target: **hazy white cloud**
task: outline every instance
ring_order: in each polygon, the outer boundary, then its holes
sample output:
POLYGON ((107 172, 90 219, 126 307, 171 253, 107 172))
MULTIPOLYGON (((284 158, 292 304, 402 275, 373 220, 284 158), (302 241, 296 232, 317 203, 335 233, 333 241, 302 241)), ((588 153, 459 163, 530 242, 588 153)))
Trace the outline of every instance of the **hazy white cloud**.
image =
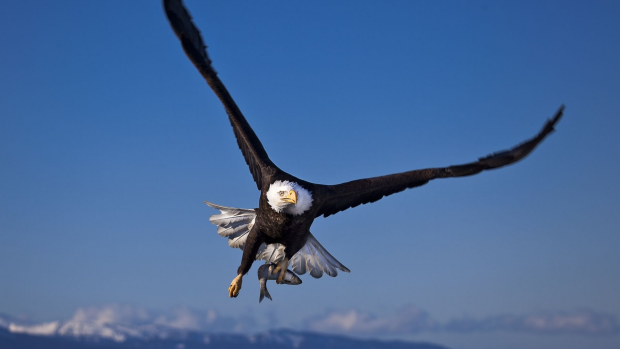
POLYGON ((617 315, 596 312, 589 310, 583 310, 572 312, 543 312, 534 314, 516 315, 506 314, 478 319, 470 318, 454 319, 443 326, 445 331, 467 332, 490 331, 501 331, 524 332, 546 334, 578 334, 587 335, 620 334, 620 320, 617 315))
POLYGON ((379 316, 357 310, 339 311, 331 312, 321 316, 308 319, 305 323, 306 329, 314 331, 335 333, 358 334, 402 334, 433 330, 437 328, 437 324, 426 311, 420 309, 412 306, 408 306, 398 311, 393 315, 379 316))
POLYGON ((165 325, 173 328, 191 330, 199 330, 213 323, 217 318, 217 316, 209 316, 208 314, 212 312, 215 313, 211 310, 207 311, 207 314, 199 314, 190 310, 190 309, 184 307, 180 307, 172 310, 171 314, 167 315, 159 315, 154 322, 160 325, 165 325))
POLYGON ((139 324, 149 322, 150 318, 149 314, 147 310, 139 307, 124 305, 126 306, 116 305, 108 305, 97 307, 93 306, 89 307, 78 308, 70 321, 92 323, 98 325, 113 324, 139 324))
POLYGON ((311 318, 305 321, 305 329, 320 332, 359 335, 402 335, 423 332, 457 332, 461 333, 478 332, 490 332, 499 331, 544 334, 608 335, 613 334, 620 334, 620 319, 615 315, 586 310, 571 312, 549 312, 520 315, 508 314, 479 318, 463 318, 450 320, 444 323, 437 322, 425 311, 418 308, 409 306, 402 309, 393 314, 379 316, 355 310, 329 312, 321 316, 311 318))
POLYGON ((166 312, 160 313, 152 319, 155 324, 162 325, 178 329, 215 332, 243 332, 255 330, 256 321, 250 316, 244 316, 235 318, 221 315, 215 310, 211 309, 207 310, 196 310, 185 307, 178 307, 166 312))
POLYGON ((178 307, 164 311, 152 311, 139 307, 123 305, 107 305, 103 306, 78 308, 75 312, 72 318, 68 323, 92 324, 100 326, 110 324, 133 325, 158 325, 180 330, 218 332, 237 332, 252 331, 256 322, 251 316, 244 316, 235 318, 221 315, 215 310, 211 309, 205 310, 197 310, 186 307, 178 307))

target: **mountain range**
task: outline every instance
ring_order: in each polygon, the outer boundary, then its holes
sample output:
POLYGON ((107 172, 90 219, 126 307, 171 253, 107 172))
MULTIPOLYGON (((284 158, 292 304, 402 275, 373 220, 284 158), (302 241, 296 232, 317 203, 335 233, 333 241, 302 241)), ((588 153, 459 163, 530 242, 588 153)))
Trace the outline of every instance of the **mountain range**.
POLYGON ((63 322, 57 321, 40 324, 17 324, 9 317, 0 317, 0 349, 48 349, 52 348, 75 349, 140 349, 144 348, 155 349, 196 349, 200 348, 271 349, 311 349, 315 348, 326 349, 380 349, 448 349, 442 346, 428 343, 359 339, 335 335, 295 331, 287 329, 272 330, 251 335, 232 333, 210 333, 198 331, 182 330, 158 324, 128 325, 109 323, 101 324, 93 322, 83 322, 72 320, 63 322))

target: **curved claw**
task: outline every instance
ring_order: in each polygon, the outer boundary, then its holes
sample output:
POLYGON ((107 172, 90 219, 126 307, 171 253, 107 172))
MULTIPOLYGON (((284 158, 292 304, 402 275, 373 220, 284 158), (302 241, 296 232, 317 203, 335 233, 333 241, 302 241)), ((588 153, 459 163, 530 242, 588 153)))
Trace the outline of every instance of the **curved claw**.
POLYGON ((240 273, 238 276, 234 278, 230 285, 228 290, 229 292, 229 297, 232 298, 236 298, 238 295, 241 289, 242 283, 242 276, 240 273))
POLYGON ((289 258, 284 258, 284 259, 280 261, 272 273, 274 274, 279 272, 279 274, 276 280, 276 283, 279 284, 283 281, 286 275, 287 270, 289 262, 289 258))
POLYGON ((280 273, 280 274, 276 280, 277 285, 278 284, 281 284, 283 281, 286 273, 284 272, 285 273, 280 273))

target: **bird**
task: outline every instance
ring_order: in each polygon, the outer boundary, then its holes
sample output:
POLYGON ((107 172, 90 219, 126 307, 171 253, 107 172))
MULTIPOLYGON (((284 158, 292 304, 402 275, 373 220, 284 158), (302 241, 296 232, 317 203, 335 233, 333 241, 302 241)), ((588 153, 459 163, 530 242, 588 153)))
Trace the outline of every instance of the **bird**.
MULTIPOLYGON (((257 209, 248 209, 228 207, 215 204, 205 201, 208 206, 220 210, 220 214, 213 215, 209 218, 210 222, 219 227, 217 231, 220 236, 228 238, 228 243, 230 247, 244 250, 246 240, 256 221, 257 213, 257 209)), ((351 271, 341 263, 326 250, 310 232, 304 247, 297 252, 291 260, 292 267, 294 272, 300 275, 309 272, 312 277, 317 278, 321 278, 324 273, 332 277, 338 276, 337 269, 346 272, 351 271)), ((276 264, 281 261, 284 256, 284 251, 285 247, 279 243, 264 243, 260 245, 254 260, 264 260, 266 264, 276 264)))
POLYGON ((280 246, 282 255, 273 272, 282 271, 275 282, 282 283, 290 260, 309 243, 316 241, 309 232, 315 219, 321 216, 326 217, 363 204, 373 203, 385 197, 405 190, 422 186, 435 179, 470 176, 486 170, 496 169, 517 162, 532 152, 537 145, 551 133, 563 114, 564 105, 545 123, 537 135, 507 150, 494 153, 465 164, 415 170, 370 178, 360 179, 334 185, 317 184, 299 178, 280 169, 269 157, 259 139, 215 71, 200 32, 195 25, 182 0, 163 0, 164 9, 169 22, 187 56, 222 103, 227 114, 239 147, 260 194, 258 208, 254 210, 255 216, 245 238, 240 266, 228 289, 229 297, 237 297, 241 289, 243 277, 250 269, 261 247, 267 245, 280 246))

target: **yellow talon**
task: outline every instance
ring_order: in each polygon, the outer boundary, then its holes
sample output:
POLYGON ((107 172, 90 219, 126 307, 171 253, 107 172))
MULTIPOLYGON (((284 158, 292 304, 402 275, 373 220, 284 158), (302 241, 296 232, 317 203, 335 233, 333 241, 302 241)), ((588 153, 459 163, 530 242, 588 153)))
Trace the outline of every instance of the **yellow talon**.
POLYGON ((234 278, 230 285, 228 290, 229 292, 229 298, 233 298, 237 297, 241 289, 242 283, 242 279, 243 275, 239 274, 238 276, 234 278))
POLYGON ((288 269, 289 259, 285 258, 281 261, 280 261, 276 267, 273 272, 274 273, 280 272, 277 279, 276 278, 276 283, 279 284, 283 281, 286 275, 287 267, 288 269))

